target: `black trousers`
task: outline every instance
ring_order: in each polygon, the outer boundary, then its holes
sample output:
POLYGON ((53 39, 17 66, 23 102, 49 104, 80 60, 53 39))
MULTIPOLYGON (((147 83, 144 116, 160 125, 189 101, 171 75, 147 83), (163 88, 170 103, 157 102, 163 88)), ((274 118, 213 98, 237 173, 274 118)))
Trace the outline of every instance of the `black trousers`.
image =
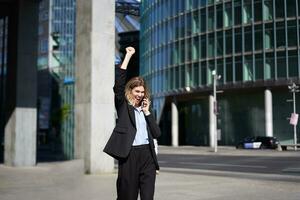
POLYGON ((117 200, 137 200, 139 191, 141 200, 153 200, 154 195, 156 172, 156 170, 153 158, 150 149, 150 145, 143 145, 139 146, 133 146, 127 158, 123 160, 119 160, 118 174, 117 185, 117 200))

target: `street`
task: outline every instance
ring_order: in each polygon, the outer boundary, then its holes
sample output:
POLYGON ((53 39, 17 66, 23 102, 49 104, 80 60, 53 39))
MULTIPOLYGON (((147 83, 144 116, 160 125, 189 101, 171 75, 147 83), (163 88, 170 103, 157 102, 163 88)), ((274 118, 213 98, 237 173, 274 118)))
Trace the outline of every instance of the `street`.
POLYGON ((268 174, 289 174, 300 175, 300 156, 296 157, 268 156, 241 156, 219 155, 183 155, 161 154, 159 157, 159 163, 162 168, 177 168, 186 169, 209 170, 213 170, 229 172, 257 173, 268 174), (298 173, 295 173, 296 170, 298 169, 298 173))
MULTIPOLYGON (((300 200, 300 151, 294 152, 295 151, 280 152, 273 150, 236 150, 232 147, 220 147, 218 153, 214 153, 207 147, 177 147, 159 146, 159 161, 161 169, 156 182, 155 200, 251 200, 255 199, 278 200, 300 200)), ((112 173, 96 175, 83 175, 82 170, 83 162, 81 160, 40 163, 36 167, 14 168, 0 165, 0 200, 7 200, 111 200, 116 199, 116 183, 117 173, 112 173)))

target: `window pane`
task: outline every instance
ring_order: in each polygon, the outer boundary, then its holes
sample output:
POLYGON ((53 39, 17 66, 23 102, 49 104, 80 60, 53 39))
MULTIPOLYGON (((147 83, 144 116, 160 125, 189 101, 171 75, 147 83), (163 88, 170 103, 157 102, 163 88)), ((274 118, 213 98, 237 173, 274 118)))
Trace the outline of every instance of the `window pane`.
POLYGON ((200 82, 199 81, 199 63, 194 63, 193 66, 193 86, 198 86, 200 82))
POLYGON ((225 4, 224 20, 224 27, 228 27, 232 26, 232 3, 230 2, 225 4))
POLYGON ((179 17, 178 17, 176 18, 175 19, 175 38, 179 38, 180 34, 180 26, 179 22, 180 24, 179 17))
POLYGON ((187 52, 183 52, 187 54, 184 56, 186 56, 185 59, 186 62, 191 61, 192 51, 193 48, 192 47, 191 39, 187 39, 186 42, 186 49, 185 47, 186 51, 187 52))
POLYGON ((233 80, 233 65, 232 58, 226 58, 226 82, 232 82, 233 80))
POLYGON ((295 50, 291 51, 289 51, 288 54, 288 65, 289 73, 289 77, 298 77, 298 60, 297 51, 295 50))
POLYGON ((188 13, 186 16, 186 33, 183 35, 190 36, 192 33, 192 18, 191 13, 188 13))
POLYGON ((215 22, 214 17, 214 7, 209 7, 208 10, 208 30, 213 30, 214 28, 214 20, 215 22))
POLYGON ((193 12, 192 23, 192 32, 194 33, 198 33, 200 30, 199 12, 198 11, 194 11, 196 12, 193 12))
POLYGON ((225 33, 225 42, 226 50, 226 54, 232 54, 232 30, 227 30, 225 33))
POLYGON ((195 84, 193 82, 194 80, 192 76, 192 65, 187 65, 187 67, 185 75, 185 86, 183 87, 192 86, 195 84))
POLYGON ((264 3, 264 11, 263 9, 264 20, 272 20, 273 18, 273 1, 271 0, 265 0, 264 3))
POLYGON ((241 56, 237 56, 239 57, 235 57, 235 80, 238 81, 242 81, 243 75, 242 60, 241 56))
POLYGON ((206 39, 206 35, 202 35, 201 38, 201 57, 202 59, 206 58, 206 44, 207 40, 206 39))
POLYGON ((223 33, 224 32, 220 31, 218 32, 217 33, 217 56, 222 56, 223 54, 223 33))
POLYGON ((237 28, 239 29, 235 29, 235 53, 238 53, 242 51, 242 37, 241 28, 237 28))
POLYGON ((223 59, 218 59, 217 62, 217 74, 221 76, 220 77, 219 82, 223 82, 224 76, 223 63, 223 59))
POLYGON ((254 20, 257 21, 261 21, 262 19, 262 1, 260 0, 254 0, 254 20))
POLYGON ((274 34, 273 23, 267 23, 269 24, 265 24, 265 49, 269 49, 274 48, 274 34))
POLYGON ((287 77, 286 64, 286 57, 285 52, 277 52, 277 74, 278 78, 285 78, 287 77))
POLYGON ((261 50, 262 48, 263 40, 262 29, 262 25, 255 25, 254 29, 255 27, 255 50, 261 50))
POLYGON ((221 4, 216 6, 218 7, 216 8, 217 12, 217 27, 218 29, 223 27, 223 7, 222 7, 223 5, 221 4))
POLYGON ((214 44, 214 33, 210 33, 212 34, 209 34, 208 43, 208 57, 214 57, 214 49, 215 51, 214 44))
POLYGON ((185 81, 186 73, 185 67, 186 66, 182 65, 180 67, 180 87, 183 88, 186 86, 186 81, 185 83, 186 79, 185 81))
POLYGON ((201 32, 206 32, 206 9, 204 8, 202 9, 201 10, 201 32))
POLYGON ((184 15, 183 15, 179 17, 179 37, 184 37, 185 23, 184 24, 185 20, 184 15))
POLYGON ((235 0, 234 3, 234 15, 235 25, 237 25, 241 24, 241 16, 242 18, 241 9, 241 0, 235 0))
POLYGON ((287 11, 287 17, 295 17, 296 15, 296 0, 288 0, 286 1, 287 11))
POLYGON ((289 47, 293 46, 297 46, 297 33, 296 20, 292 20, 294 21, 288 21, 287 25, 288 27, 288 45, 289 47))
POLYGON ((244 69, 243 80, 245 81, 254 80, 253 73, 253 60, 252 56, 245 56, 244 65, 244 69))
POLYGON ((243 11, 243 21, 244 25, 246 23, 251 23, 252 19, 252 13, 251 4, 251 0, 244 0, 243 11))
POLYGON ((199 57, 199 38, 198 36, 193 38, 192 53, 192 60, 197 60, 199 57))
POLYGON ((282 48, 286 46, 285 41, 285 33, 284 22, 277 22, 276 25, 276 33, 277 39, 276 37, 277 41, 276 41, 277 43, 277 48, 282 48))
POLYGON ((250 26, 246 27, 244 29, 244 36, 245 34, 244 39, 245 49, 246 53, 248 51, 252 51, 252 27, 250 26))
POLYGON ((284 18, 284 0, 275 0, 276 17, 277 18, 284 18))
POLYGON ((176 67, 175 70, 175 88, 179 88, 180 86, 180 74, 179 67, 176 67))
POLYGON ((181 63, 185 61, 185 41, 183 40, 181 40, 180 45, 180 61, 179 62, 181 63))
POLYGON ((267 53, 266 56, 265 71, 264 70, 265 74, 264 72, 265 76, 265 79, 268 79, 275 78, 275 67, 274 58, 274 54, 273 52, 271 53, 267 53))
POLYGON ((263 74, 264 70, 263 65, 263 58, 262 54, 259 54, 255 55, 255 78, 256 80, 263 79, 263 74))
POLYGON ((205 60, 204 62, 201 62, 201 83, 202 85, 206 85, 207 83, 207 68, 205 60))
POLYGON ((208 65, 207 78, 207 84, 212 84, 212 79, 213 81, 212 76, 212 71, 215 70, 215 62, 216 61, 212 60, 208 62, 209 66, 208 65))

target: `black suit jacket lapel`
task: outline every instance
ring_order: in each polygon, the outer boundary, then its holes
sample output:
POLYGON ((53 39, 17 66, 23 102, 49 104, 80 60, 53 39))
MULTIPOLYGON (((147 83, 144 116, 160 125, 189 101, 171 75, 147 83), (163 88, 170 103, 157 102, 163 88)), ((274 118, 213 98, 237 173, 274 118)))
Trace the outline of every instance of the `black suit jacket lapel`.
POLYGON ((135 128, 136 128, 136 124, 134 110, 133 106, 129 105, 128 106, 128 110, 130 119, 135 128))

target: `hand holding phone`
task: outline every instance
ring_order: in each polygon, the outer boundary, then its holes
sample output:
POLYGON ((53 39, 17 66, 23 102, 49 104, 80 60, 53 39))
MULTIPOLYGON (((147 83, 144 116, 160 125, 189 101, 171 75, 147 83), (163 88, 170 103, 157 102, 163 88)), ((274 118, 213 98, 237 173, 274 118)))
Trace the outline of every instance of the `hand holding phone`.
POLYGON ((149 111, 150 103, 151 103, 148 98, 144 98, 141 103, 142 109, 144 113, 149 113, 149 111))

